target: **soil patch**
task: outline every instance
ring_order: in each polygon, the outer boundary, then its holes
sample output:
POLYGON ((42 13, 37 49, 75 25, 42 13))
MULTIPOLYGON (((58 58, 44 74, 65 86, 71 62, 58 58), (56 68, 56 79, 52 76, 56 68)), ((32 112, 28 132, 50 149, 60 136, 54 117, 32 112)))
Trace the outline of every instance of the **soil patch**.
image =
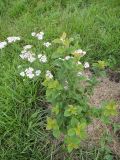
MULTIPOLYGON (((98 80, 101 82, 96 86, 96 87, 93 94, 90 99, 90 103, 94 105, 95 106, 100 107, 100 104, 103 102, 101 101, 112 100, 116 101, 116 102, 118 106, 118 115, 114 117, 111 118, 113 123, 115 123, 120 124, 120 83, 116 83, 115 81, 112 81, 108 78, 102 78, 98 80)), ((95 145, 99 143, 98 141, 100 140, 101 136, 105 130, 111 134, 113 138, 112 139, 112 143, 110 144, 109 145, 112 150, 116 155, 120 156, 120 137, 119 132, 120 134, 120 129, 116 131, 116 133, 114 132, 112 127, 104 125, 101 121, 95 120, 94 120, 92 124, 89 127, 88 125, 88 129, 89 141, 90 141, 89 145, 95 145)))

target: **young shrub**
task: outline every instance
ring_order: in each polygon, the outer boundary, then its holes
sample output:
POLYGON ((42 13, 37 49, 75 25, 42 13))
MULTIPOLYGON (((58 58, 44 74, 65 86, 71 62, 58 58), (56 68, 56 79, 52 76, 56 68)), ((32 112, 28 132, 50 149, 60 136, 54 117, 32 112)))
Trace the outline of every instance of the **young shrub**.
MULTIPOLYGON (((46 90, 45 94, 46 100, 51 105, 50 110, 50 114, 47 118, 47 124, 46 129, 52 131, 54 137, 59 140, 63 139, 62 140, 67 148, 68 152, 70 152, 74 149, 77 149, 79 146, 81 141, 85 139, 87 134, 86 131, 87 126, 91 123, 94 118, 100 118, 103 122, 108 123, 108 117, 116 114, 116 105, 114 102, 106 103, 100 108, 98 108, 91 106, 90 107, 89 98, 97 81, 96 80, 96 75, 102 75, 99 73, 103 72, 104 68, 106 67, 106 63, 103 61, 99 61, 92 66, 95 74, 88 74, 90 66, 88 62, 81 63, 82 57, 86 55, 86 52, 78 48, 78 44, 74 43, 72 38, 67 38, 66 33, 65 33, 59 38, 54 40, 52 43, 44 41, 44 32, 37 33, 32 31, 31 36, 39 41, 39 45, 36 49, 33 45, 28 45, 24 46, 22 52, 21 50, 20 59, 24 60, 27 63, 23 63, 23 67, 21 66, 18 67, 20 71, 20 76, 24 79, 25 83, 29 79, 35 79, 40 78, 42 85, 46 90), (24 67, 29 63, 30 63, 29 67, 24 67), (36 55, 35 50, 36 52, 41 51, 36 55)), ((7 45, 21 39, 18 37, 8 37, 8 42, 0 42, 0 48, 3 49, 7 45)))
MULTIPOLYGON (((56 49, 52 55, 52 61, 53 71, 52 69, 53 77, 51 78, 46 78, 43 84, 46 88, 46 97, 47 101, 51 104, 51 115, 47 119, 47 130, 51 130, 53 132, 53 136, 59 140, 61 136, 62 137, 65 145, 67 146, 68 152, 70 152, 74 149, 76 149, 79 147, 81 140, 85 139, 86 135, 87 135, 86 131, 86 127, 91 123, 94 118, 99 118, 105 122, 105 119, 112 115, 116 113, 116 105, 112 102, 100 108, 96 108, 89 105, 89 95, 91 95, 94 87, 96 83, 95 75, 88 76, 87 73, 90 65, 86 61, 83 65, 80 61, 82 57, 87 53, 80 49, 73 51, 73 47, 70 43, 74 40, 66 38, 66 33, 63 33, 62 37, 53 41, 55 43, 56 49)), ((95 71, 100 73, 96 75, 98 76, 103 71, 106 65, 105 61, 99 61, 93 65, 95 71)))

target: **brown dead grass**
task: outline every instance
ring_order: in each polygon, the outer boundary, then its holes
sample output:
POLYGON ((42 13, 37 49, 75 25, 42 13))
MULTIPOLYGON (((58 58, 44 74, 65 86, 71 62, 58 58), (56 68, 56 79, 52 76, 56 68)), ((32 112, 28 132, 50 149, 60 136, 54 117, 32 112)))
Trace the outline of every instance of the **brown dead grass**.
MULTIPOLYGON (((93 96, 90 99, 91 102, 90 103, 98 107, 100 107, 101 102, 107 100, 112 100, 116 101, 116 102, 118 106, 118 115, 114 117, 111 118, 112 122, 115 123, 120 123, 120 110, 119 112, 120 106, 120 83, 118 83, 111 81, 107 78, 98 79, 100 80, 100 81, 99 85, 95 88, 93 96)), ((92 124, 88 126, 88 138, 89 142, 88 147, 89 147, 100 144, 99 143, 99 141, 105 130, 106 131, 112 136, 112 141, 109 145, 113 152, 119 156, 120 156, 120 137, 115 134, 111 126, 107 126, 100 121, 98 120, 94 120, 92 124)))

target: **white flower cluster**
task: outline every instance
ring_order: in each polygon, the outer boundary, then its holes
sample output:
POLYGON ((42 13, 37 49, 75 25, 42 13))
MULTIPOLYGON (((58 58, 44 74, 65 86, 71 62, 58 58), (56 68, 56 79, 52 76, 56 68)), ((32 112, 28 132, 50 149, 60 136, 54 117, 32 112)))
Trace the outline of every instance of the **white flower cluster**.
POLYGON ((80 49, 76 50, 73 54, 74 55, 78 55, 82 56, 86 55, 86 52, 80 49))
POLYGON ((46 72, 46 78, 50 79, 54 78, 53 77, 52 73, 48 70, 46 72))
POLYGON ((31 67, 28 68, 24 70, 26 71, 23 71, 19 74, 23 77, 25 77, 26 76, 31 79, 36 76, 39 76, 41 74, 41 70, 35 70, 31 67))
MULTIPOLYGON (((90 66, 88 62, 86 62, 84 64, 84 68, 86 69, 90 67, 88 66, 90 66)), ((78 72, 77 75, 77 76, 81 76, 84 75, 82 72, 78 72)), ((82 64, 82 63, 78 61, 77 65, 78 64, 82 64)))
POLYGON ((33 52, 28 50, 32 48, 32 45, 27 45, 25 46, 24 46, 22 51, 21 52, 20 56, 22 59, 26 59, 30 62, 32 63, 33 62, 36 60, 35 55, 36 54, 32 53, 33 52))
MULTIPOLYGON (((32 36, 37 38, 38 40, 42 40, 44 36, 44 32, 38 32, 40 33, 32 32, 31 34, 32 36)), ((48 48, 49 47, 51 46, 51 43, 49 42, 44 42, 43 45, 48 48)))
POLYGON ((88 62, 85 62, 84 64, 84 68, 89 68, 90 66, 88 62))
POLYGON ((12 43, 20 40, 20 37, 9 37, 7 38, 8 42, 8 43, 12 43))
POLYGON ((51 47, 51 43, 49 42, 45 42, 43 45, 48 48, 50 45, 51 47))
POLYGON ((5 40, 4 42, 0 42, 0 49, 6 48, 4 47, 8 44, 7 43, 5 40))
MULTIPOLYGON (((33 63, 36 59, 35 55, 36 57, 35 53, 34 53, 31 51, 30 50, 32 47, 32 45, 27 45, 25 46, 24 46, 22 51, 21 52, 20 57, 23 59, 25 59, 32 63, 32 61, 33 63)), ((43 63, 46 63, 47 61, 47 56, 42 54, 39 54, 38 57, 39 61, 43 63)))
MULTIPOLYGON (((34 77, 39 76, 41 74, 41 70, 35 70, 31 67, 27 68, 23 71, 21 73, 20 71, 20 76, 25 77, 26 76, 31 79, 34 77)), ((52 73, 48 70, 47 69, 45 76, 47 77, 45 78, 52 79, 53 77, 52 73)))
MULTIPOLYGON (((84 68, 86 69, 90 67, 89 63, 87 62, 84 63, 84 68)), ((81 65, 83 64, 79 61, 78 60, 77 65, 81 65)))
POLYGON ((33 32, 30 34, 34 37, 38 38, 38 40, 42 40, 44 36, 44 32, 35 33, 37 32, 33 32))
MULTIPOLYGON (((7 39, 8 43, 12 43, 17 41, 20 40, 20 37, 8 37, 7 39)), ((0 43, 0 49, 6 48, 5 47, 7 44, 7 42, 5 41, 1 42, 0 43)))
POLYGON ((47 58, 46 55, 39 54, 38 57, 39 61, 43 63, 46 63, 47 62, 47 58))

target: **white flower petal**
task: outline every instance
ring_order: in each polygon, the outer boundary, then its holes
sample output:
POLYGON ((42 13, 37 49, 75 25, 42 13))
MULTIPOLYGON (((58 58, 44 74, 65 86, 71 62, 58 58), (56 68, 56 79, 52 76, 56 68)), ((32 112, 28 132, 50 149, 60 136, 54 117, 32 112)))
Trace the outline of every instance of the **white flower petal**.
POLYGON ((81 65, 83 64, 79 61, 78 60, 77 65, 81 65))
POLYGON ((31 34, 33 37, 36 36, 36 32, 32 32, 31 34))
POLYGON ((38 58, 41 58, 42 56, 42 54, 40 54, 39 53, 38 58))
POLYGON ((36 58, 32 56, 28 58, 28 61, 32 63, 33 62, 37 59, 36 58))
POLYGON ((42 55, 39 60, 40 62, 45 63, 47 62, 47 58, 46 55, 42 55))
POLYGON ((77 50, 72 54, 74 54, 77 55, 75 54, 82 56, 83 56, 87 53, 81 49, 79 49, 77 50))
POLYGON ((21 52, 22 54, 26 52, 26 50, 22 50, 21 52))
POLYGON ((15 42, 20 40, 20 37, 8 37, 7 39, 9 44, 10 43, 15 42))
POLYGON ((46 72, 46 78, 52 79, 53 77, 52 73, 48 70, 46 72))
POLYGON ((25 72, 21 72, 20 75, 20 76, 24 77, 25 76, 25 72))
POLYGON ((18 69, 21 68, 21 65, 18 65, 18 69))
POLYGON ((84 74, 82 72, 78 72, 77 75, 78 76, 82 76, 84 74))
POLYGON ((35 70, 31 67, 30 67, 26 69, 25 70, 26 74, 33 74, 31 73, 35 70))
POLYGON ((32 45, 27 45, 23 47, 24 49, 24 51, 28 49, 31 49, 32 47, 32 45))
POLYGON ((39 76, 41 74, 41 70, 36 70, 35 72, 36 76, 39 76))
POLYGON ((42 40, 44 35, 44 32, 39 32, 41 33, 37 33, 36 36, 38 39, 38 40, 42 40))
POLYGON ((34 74, 33 73, 28 73, 30 74, 26 74, 28 78, 29 77, 31 80, 34 76, 34 74))
POLYGON ((72 58, 73 57, 67 56, 63 59, 68 60, 72 58))
POLYGON ((25 56, 22 54, 20 54, 20 57, 23 59, 25 59, 25 56))
POLYGON ((7 42, 5 40, 4 42, 0 42, 0 49, 3 49, 7 44, 7 42))
POLYGON ((89 68, 89 66, 90 66, 88 62, 85 62, 84 64, 84 68, 89 68))
POLYGON ((42 44, 48 48, 50 45, 51 47, 51 43, 49 42, 44 42, 46 43, 42 44))

